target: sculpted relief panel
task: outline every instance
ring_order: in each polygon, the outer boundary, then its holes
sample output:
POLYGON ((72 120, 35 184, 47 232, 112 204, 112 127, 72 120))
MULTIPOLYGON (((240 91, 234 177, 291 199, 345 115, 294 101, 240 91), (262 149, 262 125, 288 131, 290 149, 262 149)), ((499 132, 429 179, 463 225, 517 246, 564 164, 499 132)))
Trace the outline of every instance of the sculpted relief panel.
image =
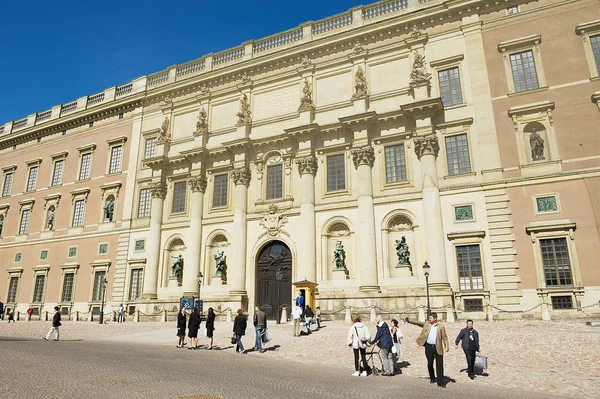
POLYGON ((217 130, 230 127, 234 127, 238 119, 236 115, 239 111, 239 98, 232 99, 232 101, 211 106, 211 112, 209 112, 211 131, 217 130))
POLYGON ((266 92, 257 94, 254 95, 252 104, 253 108, 253 119, 256 121, 287 114, 294 112, 298 109, 300 102, 297 85, 295 83, 293 86, 289 86, 266 92))
POLYGON ((369 66, 370 88, 370 94, 379 94, 404 88, 408 88, 409 84, 410 67, 408 57, 375 65, 369 66))

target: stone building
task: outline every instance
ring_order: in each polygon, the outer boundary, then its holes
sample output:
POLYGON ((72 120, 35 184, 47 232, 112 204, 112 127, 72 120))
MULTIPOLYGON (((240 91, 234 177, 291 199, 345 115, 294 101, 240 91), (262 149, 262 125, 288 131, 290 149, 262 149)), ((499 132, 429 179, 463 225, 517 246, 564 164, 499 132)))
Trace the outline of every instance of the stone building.
POLYGON ((44 311, 59 303, 67 311, 99 312, 105 277, 108 311, 121 303, 148 313, 176 307, 181 296, 199 296, 216 310, 261 305, 273 319, 294 300, 294 281, 317 283, 316 302, 324 312, 338 312, 348 305, 411 313, 426 305, 426 271, 432 307, 452 317, 491 318, 513 317, 521 312, 530 317, 581 317, 600 312, 600 277, 592 261, 599 248, 600 139, 596 133, 600 124, 600 9, 596 0, 539 1, 393 0, 357 7, 335 16, 191 61, 0 127, 0 158, 4 176, 2 181, 0 257, 6 278, 0 279, 0 296, 21 312, 31 305, 44 311), (31 185, 33 169, 39 178, 31 185))

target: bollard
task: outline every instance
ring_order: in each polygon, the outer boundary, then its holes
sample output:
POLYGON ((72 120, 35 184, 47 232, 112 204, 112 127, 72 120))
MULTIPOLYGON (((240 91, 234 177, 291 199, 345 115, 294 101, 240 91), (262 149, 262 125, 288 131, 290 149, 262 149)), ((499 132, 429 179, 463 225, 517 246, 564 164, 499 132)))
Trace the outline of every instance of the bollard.
POLYGON ((421 307, 419 308, 418 317, 418 321, 421 322, 425 322, 425 312, 423 307, 421 307))
POLYGON ((231 308, 227 308, 226 311, 226 321, 228 322, 232 322, 232 313, 231 308))
POLYGON ((453 308, 449 308, 447 309, 446 318, 446 322, 450 323, 454 323, 455 321, 454 311, 453 308))
POLYGON ((86 321, 91 322, 93 321, 93 313, 92 309, 90 309, 88 315, 88 320, 86 321))
POLYGON ((287 312, 287 307, 285 306, 282 307, 282 312, 280 322, 281 324, 285 324, 286 323, 288 319, 287 312))
POLYGON ((161 322, 167 322, 167 312, 168 311, 164 310, 162 312, 161 322))
POLYGON ((345 322, 351 322, 352 320, 351 310, 351 306, 347 305, 346 307, 345 316, 345 322))
POLYGON ((139 322, 139 310, 136 310, 134 314, 134 317, 133 322, 135 323, 139 322))
POLYGON ((20 321, 20 313, 18 310, 16 313, 16 321, 20 321))
POLYGON ((375 305, 371 305, 370 316, 370 322, 374 322, 376 321, 377 313, 376 315, 375 305))
POLYGON ((541 306, 542 312, 542 320, 545 321, 550 321, 551 319, 550 313, 547 305, 544 299, 541 306))
POLYGON ((490 321, 494 321, 493 313, 492 310, 492 306, 488 304, 487 307, 487 320, 490 321))

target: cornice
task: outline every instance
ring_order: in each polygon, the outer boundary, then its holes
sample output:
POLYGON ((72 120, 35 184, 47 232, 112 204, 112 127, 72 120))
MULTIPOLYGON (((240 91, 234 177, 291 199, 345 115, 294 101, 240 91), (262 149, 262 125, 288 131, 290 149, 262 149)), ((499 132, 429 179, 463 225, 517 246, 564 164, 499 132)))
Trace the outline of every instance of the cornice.
POLYGON ((470 117, 469 118, 465 118, 463 119, 445 122, 437 124, 436 123, 436 128, 441 129, 445 129, 453 127, 463 126, 464 127, 469 126, 473 124, 473 119, 474 118, 470 117))
POLYGON ((431 113, 436 114, 443 109, 441 98, 432 98, 425 100, 411 103, 403 105, 400 107, 403 112, 408 114, 413 113, 431 113))
POLYGON ((313 135, 318 132, 318 131, 320 127, 317 123, 313 123, 311 124, 298 126, 290 128, 284 129, 285 133, 291 136, 296 137, 304 135, 313 135))
POLYGON ((545 112, 549 110, 555 110, 555 102, 545 101, 541 102, 512 107, 507 111, 509 117, 533 113, 538 112, 545 112))
POLYGON ((453 241, 451 240, 464 239, 470 239, 477 238, 481 239, 485 238, 486 233, 484 232, 486 231, 468 231, 466 232, 458 232, 448 233, 447 236, 448 240, 453 241))
POLYGON ((375 111, 370 111, 372 112, 367 112, 339 118, 337 119, 344 125, 350 125, 364 123, 368 123, 376 120, 378 115, 375 111))
POLYGON ((586 33, 600 31, 600 20, 595 20, 589 22, 583 23, 576 26, 575 31, 577 35, 585 35, 586 33))
POLYGON ((498 51, 502 53, 508 51, 525 47, 532 45, 536 45, 541 43, 541 35, 537 34, 538 35, 532 35, 510 40, 502 42, 497 45, 498 51))

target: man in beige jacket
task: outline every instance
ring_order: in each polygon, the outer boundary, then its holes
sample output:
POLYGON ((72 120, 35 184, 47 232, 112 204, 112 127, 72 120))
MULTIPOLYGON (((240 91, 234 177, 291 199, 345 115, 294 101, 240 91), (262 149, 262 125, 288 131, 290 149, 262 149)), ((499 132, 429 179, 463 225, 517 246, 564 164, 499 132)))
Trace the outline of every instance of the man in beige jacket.
POLYGON ((443 353, 449 351, 449 346, 448 339, 444 325, 438 322, 436 313, 432 312, 429 316, 429 323, 424 323, 411 321, 406 317, 405 322, 422 327, 422 331, 416 341, 419 345, 425 347, 425 352, 428 364, 428 369, 431 383, 437 382, 438 387, 445 388, 444 380, 443 361, 443 353), (436 368, 435 373, 433 366, 434 358, 436 363, 436 368))

